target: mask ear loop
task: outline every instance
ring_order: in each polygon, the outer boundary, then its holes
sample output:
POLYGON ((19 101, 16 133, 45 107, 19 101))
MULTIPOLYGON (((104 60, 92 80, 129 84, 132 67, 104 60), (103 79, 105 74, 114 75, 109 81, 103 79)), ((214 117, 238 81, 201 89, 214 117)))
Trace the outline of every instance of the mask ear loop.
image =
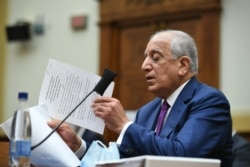
POLYGON ((95 142, 100 145, 102 147, 106 149, 108 148, 100 141, 98 140, 95 142))

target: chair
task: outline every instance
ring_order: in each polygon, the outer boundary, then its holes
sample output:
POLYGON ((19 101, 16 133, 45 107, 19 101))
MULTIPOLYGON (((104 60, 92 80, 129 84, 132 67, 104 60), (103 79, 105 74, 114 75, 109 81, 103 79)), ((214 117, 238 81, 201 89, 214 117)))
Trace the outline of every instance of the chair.
POLYGON ((233 163, 232 167, 250 167, 250 141, 249 141, 245 138, 239 134, 237 133, 233 135, 233 143, 234 141, 233 148, 233 163))

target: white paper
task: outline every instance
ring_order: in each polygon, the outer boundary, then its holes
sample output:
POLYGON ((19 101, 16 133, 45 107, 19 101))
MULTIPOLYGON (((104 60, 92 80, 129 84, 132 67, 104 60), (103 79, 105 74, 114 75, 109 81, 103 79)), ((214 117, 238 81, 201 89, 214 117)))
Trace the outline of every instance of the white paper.
POLYGON ((125 158, 117 160, 101 162, 96 162, 96 167, 145 167, 220 167, 220 165, 221 161, 218 159, 198 158, 181 157, 163 156, 157 156, 143 155, 145 156, 140 156, 128 158, 125 158))
MULTIPOLYGON (((59 133, 53 133, 45 142, 33 150, 32 149, 31 156, 31 163, 37 167, 44 167, 65 166, 78 166, 80 165, 80 161, 65 143, 58 134, 59 133)), ((32 135, 31 144, 34 145, 38 143, 48 135, 52 130, 47 124, 47 122, 50 118, 48 111, 45 105, 39 105, 34 107, 30 108, 30 112, 32 128, 32 135)), ((1 126, 7 136, 10 138, 10 128, 12 120, 12 118, 8 119, 8 120, 1 124, 1 126)))
MULTIPOLYGON (((45 103, 47 104, 50 116, 61 120, 65 118, 65 117, 87 94, 93 90, 96 84, 97 84, 101 77, 97 75, 87 72, 79 68, 51 59, 50 59, 44 78, 40 94, 39 100, 39 104, 45 103)), ((103 134, 105 124, 101 119, 95 116, 90 106, 93 100, 99 95, 95 92, 86 99, 86 101, 65 121, 88 129, 89 129, 98 133, 103 134)), ((112 82, 104 93, 104 96, 112 96, 114 86, 114 82, 112 82)))

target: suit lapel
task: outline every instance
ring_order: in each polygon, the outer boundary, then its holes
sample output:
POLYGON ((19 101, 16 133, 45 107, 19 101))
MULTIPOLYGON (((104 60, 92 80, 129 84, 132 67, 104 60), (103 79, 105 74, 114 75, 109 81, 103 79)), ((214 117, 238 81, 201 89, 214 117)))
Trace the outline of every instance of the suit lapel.
POLYGON ((135 123, 137 123, 148 129, 154 130, 156 125, 158 113, 159 113, 161 104, 161 99, 159 98, 155 98, 155 99, 141 108, 137 113, 137 114, 136 118, 135 123))
POLYGON ((147 128, 154 130, 155 130, 156 125, 158 120, 158 116, 161 108, 161 100, 160 98, 156 105, 154 110, 151 111, 153 111, 149 117, 148 121, 149 119, 149 122, 145 125, 149 126, 147 128))
POLYGON ((198 81, 197 81, 194 76, 187 84, 180 93, 177 98, 172 107, 171 112, 170 112, 161 132, 160 135, 168 137, 176 128, 177 124, 181 118, 185 116, 186 114, 187 113, 182 113, 186 111, 186 102, 190 100, 192 97, 193 92, 197 86, 198 85, 198 81))

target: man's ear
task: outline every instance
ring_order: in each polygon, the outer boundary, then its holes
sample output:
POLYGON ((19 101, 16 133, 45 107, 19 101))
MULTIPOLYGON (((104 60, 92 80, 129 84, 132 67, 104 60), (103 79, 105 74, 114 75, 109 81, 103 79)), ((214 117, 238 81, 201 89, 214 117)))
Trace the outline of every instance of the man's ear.
POLYGON ((188 73, 190 66, 190 60, 188 56, 183 56, 178 59, 179 61, 179 75, 183 76, 187 73, 188 73))

